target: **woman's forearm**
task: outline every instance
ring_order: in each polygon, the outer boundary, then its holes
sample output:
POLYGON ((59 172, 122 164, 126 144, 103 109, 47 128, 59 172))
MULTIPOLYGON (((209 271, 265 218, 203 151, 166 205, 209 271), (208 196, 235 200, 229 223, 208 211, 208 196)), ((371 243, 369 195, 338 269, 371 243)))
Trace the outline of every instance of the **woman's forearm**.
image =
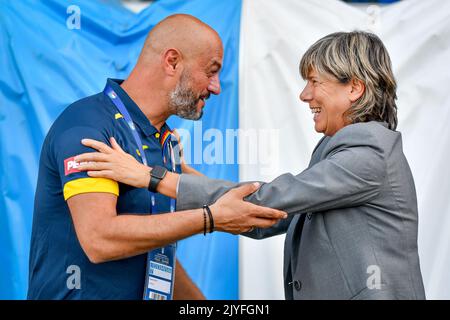
POLYGON ((167 172, 165 176, 158 185, 157 188, 158 193, 160 193, 166 196, 176 199, 177 195, 177 189, 179 181, 179 174, 171 172, 167 172))

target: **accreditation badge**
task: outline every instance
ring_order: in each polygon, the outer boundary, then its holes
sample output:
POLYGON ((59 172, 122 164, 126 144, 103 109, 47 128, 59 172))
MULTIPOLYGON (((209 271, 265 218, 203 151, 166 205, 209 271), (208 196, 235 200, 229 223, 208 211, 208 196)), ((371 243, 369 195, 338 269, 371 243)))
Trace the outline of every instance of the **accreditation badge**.
POLYGON ((155 249, 148 253, 147 258, 147 262, 146 279, 144 291, 144 300, 172 300, 173 296, 174 277, 175 273, 176 249, 176 243, 162 248, 155 249))
MULTIPOLYGON (((161 248, 155 249, 147 253, 147 260, 144 291, 143 298, 145 300, 173 300, 173 291, 175 274, 176 252, 177 243, 173 243, 161 248)), ((151 200, 152 214, 158 214, 154 195, 152 193, 151 200)), ((171 199, 171 208, 172 206, 173 199, 171 199)), ((170 212, 173 212, 172 207, 170 212)))
MULTIPOLYGON (((176 257, 176 252, 177 242, 164 247, 153 250, 147 254, 146 276, 143 300, 172 300, 173 298, 174 279, 175 275, 176 257)), ((171 133, 168 129, 164 134, 161 140, 162 154, 164 164, 167 168, 170 163, 171 167, 168 169, 177 173, 177 169, 171 139, 171 133)), ((154 193, 151 195, 151 202, 152 214, 158 214, 154 193)), ((170 199, 170 211, 172 214, 175 210, 176 205, 174 199, 170 199)), ((179 168, 179 172, 181 172, 181 168, 179 168)))

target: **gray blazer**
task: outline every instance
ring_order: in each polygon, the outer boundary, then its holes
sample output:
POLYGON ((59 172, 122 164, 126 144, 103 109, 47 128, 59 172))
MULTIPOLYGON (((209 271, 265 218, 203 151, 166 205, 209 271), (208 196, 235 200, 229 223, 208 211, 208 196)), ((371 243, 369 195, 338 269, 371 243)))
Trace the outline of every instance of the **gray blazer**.
MULTIPOLYGON (((347 125, 331 137, 324 137, 315 148, 308 168, 295 176, 288 172, 265 184, 247 199, 253 203, 284 210, 289 214, 288 218, 267 229, 257 229, 245 235, 254 238, 261 239, 286 232, 284 255, 284 283, 286 299, 425 299, 417 247, 418 213, 415 187, 412 174, 402 150, 401 134, 388 129, 386 123, 372 122, 347 125)), ((198 208, 205 204, 210 204, 236 184, 225 181, 187 175, 181 175, 178 191, 177 210, 198 208)))

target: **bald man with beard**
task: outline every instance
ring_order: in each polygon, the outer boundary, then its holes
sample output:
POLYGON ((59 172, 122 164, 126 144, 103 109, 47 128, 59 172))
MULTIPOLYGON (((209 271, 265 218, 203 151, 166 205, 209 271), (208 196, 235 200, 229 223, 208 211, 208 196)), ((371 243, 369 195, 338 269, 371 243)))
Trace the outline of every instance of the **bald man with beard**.
MULTIPOLYGON (((190 15, 173 15, 158 23, 149 34, 134 69, 125 81, 108 79, 104 91, 71 104, 57 119, 47 135, 42 148, 36 193, 30 253, 29 299, 142 299, 150 284, 144 285, 149 278, 146 269, 149 261, 147 253, 168 248, 177 241, 195 234, 216 230, 238 234, 257 227, 269 227, 287 216, 284 212, 259 206, 243 201, 244 197, 255 191, 259 186, 250 184, 231 190, 210 207, 213 216, 200 209, 170 213, 171 199, 155 192, 158 179, 153 169, 149 174, 153 180, 148 188, 134 188, 109 179, 92 177, 80 170, 73 156, 93 150, 81 145, 82 138, 91 138, 120 146, 129 156, 165 170, 167 165, 163 157, 165 139, 171 132, 166 123, 167 118, 173 115, 195 120, 201 118, 205 102, 211 94, 220 94, 219 72, 222 66, 223 48, 219 35, 210 27, 190 15), (118 99, 123 104, 124 110, 118 105, 118 99)), ((166 273, 156 273, 174 282, 173 293, 175 299, 204 299, 203 295, 184 271, 178 260, 170 266, 169 279, 166 266, 162 270, 166 273)), ((159 285, 151 284, 159 291, 158 298, 170 298, 165 281, 158 278, 159 285)), ((197 173, 192 169, 184 165, 183 172, 197 173)), ((174 167, 175 172, 181 172, 180 166, 174 167)))

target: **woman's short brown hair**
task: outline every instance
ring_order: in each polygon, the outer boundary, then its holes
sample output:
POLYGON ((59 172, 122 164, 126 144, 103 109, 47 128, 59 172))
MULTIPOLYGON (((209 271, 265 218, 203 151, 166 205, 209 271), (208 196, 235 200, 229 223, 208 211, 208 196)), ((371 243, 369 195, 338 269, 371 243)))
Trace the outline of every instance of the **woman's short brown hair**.
POLYGON ((342 83, 347 83, 353 79, 360 79, 365 85, 365 92, 350 108, 345 115, 351 123, 374 121, 382 121, 387 122, 390 129, 395 130, 397 126, 396 85, 389 54, 379 37, 372 33, 359 31, 339 32, 325 36, 312 45, 303 56, 300 63, 300 72, 303 79, 307 78, 310 71, 314 69, 320 74, 327 74, 332 76, 342 83))

